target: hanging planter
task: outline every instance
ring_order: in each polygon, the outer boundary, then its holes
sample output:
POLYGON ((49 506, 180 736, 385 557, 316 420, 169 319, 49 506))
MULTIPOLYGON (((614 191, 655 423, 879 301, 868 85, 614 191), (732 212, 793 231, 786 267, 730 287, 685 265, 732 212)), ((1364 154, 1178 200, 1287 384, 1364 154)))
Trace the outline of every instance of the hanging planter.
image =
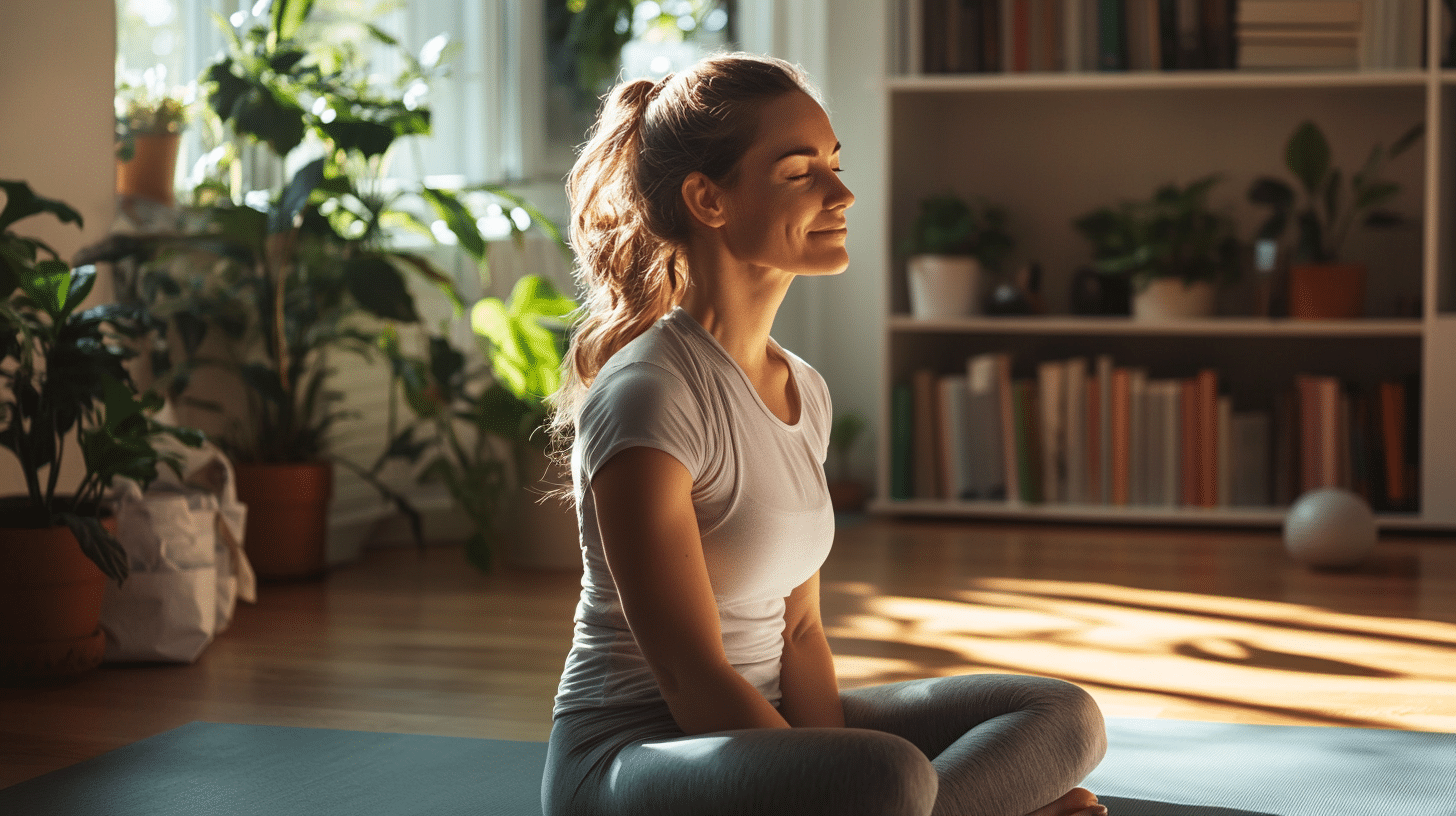
POLYGON ((333 463, 325 461, 301 463, 235 463, 237 498, 248 507, 244 549, 258 578, 277 580, 321 578, 327 567, 326 552, 329 502, 332 496, 333 463))
MULTIPOLYGON (((70 529, 66 525, 35 529, 0 528, 0 625, 0 680, 5 686, 50 683, 74 678, 100 665, 105 655, 105 638, 100 626, 101 608, 107 577, 84 553, 70 529)), ((107 518, 102 524, 114 535, 115 521, 107 518)))
POLYGON ((1289 271, 1289 312, 1291 318, 1318 320, 1356 319, 1363 316, 1366 274, 1366 265, 1355 263, 1334 264, 1292 264, 1289 271))

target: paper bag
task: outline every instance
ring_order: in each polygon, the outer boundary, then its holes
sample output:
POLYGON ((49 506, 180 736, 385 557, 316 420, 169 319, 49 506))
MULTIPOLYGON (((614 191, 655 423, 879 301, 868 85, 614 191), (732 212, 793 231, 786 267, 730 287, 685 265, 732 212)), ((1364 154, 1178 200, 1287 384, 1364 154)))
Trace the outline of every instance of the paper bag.
POLYGON ((107 638, 106 661, 194 662, 214 637, 229 626, 237 600, 255 601, 255 579, 242 547, 247 508, 237 501, 229 462, 214 446, 206 445, 200 449, 182 449, 186 479, 179 482, 171 471, 166 469, 144 494, 135 483, 122 482, 116 498, 117 537, 127 554, 131 571, 122 587, 109 582, 103 604, 101 624, 107 638))

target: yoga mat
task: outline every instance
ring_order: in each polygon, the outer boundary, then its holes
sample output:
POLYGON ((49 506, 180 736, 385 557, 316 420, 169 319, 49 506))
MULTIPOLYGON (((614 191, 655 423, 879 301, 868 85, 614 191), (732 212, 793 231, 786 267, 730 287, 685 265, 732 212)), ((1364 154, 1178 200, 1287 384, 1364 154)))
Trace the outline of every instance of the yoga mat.
MULTIPOLYGON (((539 785, 546 747, 541 743, 196 722, 0 791, 0 816, 191 816, 202 814, 333 816, 539 816, 539 785)), ((1240 725, 1162 720, 1113 719, 1108 722, 1109 755, 1086 783, 1117 816, 1456 816, 1456 735, 1343 728, 1240 725)))
POLYGON ((1456 816, 1456 734, 1331 727, 1246 725, 1153 719, 1109 719, 1109 752, 1084 783, 1117 816, 1456 816))

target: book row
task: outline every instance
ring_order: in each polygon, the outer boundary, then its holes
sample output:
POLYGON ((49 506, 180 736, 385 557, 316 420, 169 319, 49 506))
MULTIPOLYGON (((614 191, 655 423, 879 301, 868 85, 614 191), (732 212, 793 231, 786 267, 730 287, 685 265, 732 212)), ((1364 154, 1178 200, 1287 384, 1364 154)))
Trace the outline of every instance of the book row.
POLYGON ((1334 485, 1356 491, 1380 511, 1416 510, 1417 383, 1394 379, 1362 387, 1327 375, 1297 374, 1265 410, 1236 410, 1214 368, 1179 378, 1151 378, 1144 368, 1119 364, 1109 355, 1040 361, 1033 376, 1014 377, 1010 353, 992 352, 971 356, 964 371, 947 374, 923 369, 893 388, 891 498, 1165 507, 1283 507, 1308 490, 1334 485))
POLYGON ((1031 71, 1387 69, 1420 67, 1424 59, 1425 5, 1417 0, 908 0, 920 4, 920 69, 926 73, 1024 72, 1031 71))

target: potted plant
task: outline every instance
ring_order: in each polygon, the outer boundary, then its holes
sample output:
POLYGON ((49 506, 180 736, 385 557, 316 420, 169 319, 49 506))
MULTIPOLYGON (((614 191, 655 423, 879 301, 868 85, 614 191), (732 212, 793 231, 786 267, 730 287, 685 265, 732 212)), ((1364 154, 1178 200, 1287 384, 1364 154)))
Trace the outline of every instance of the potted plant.
POLYGON ((990 205, 975 207, 956 195, 947 193, 923 198, 906 247, 908 277, 912 314, 920 318, 960 317, 982 312, 981 292, 985 273, 997 274, 1014 244, 1006 229, 1006 213, 1002 208, 990 205))
POLYGON ((138 336, 145 328, 136 309, 114 303, 80 310, 96 279, 95 267, 71 268, 40 240, 19 236, 9 228, 18 220, 45 212, 80 227, 82 217, 67 204, 38 196, 22 181, 0 181, 6 204, 0 215, 0 445, 15 456, 26 481, 26 495, 0 498, 0 675, 6 681, 36 681, 68 677, 99 665, 106 645, 99 625, 105 580, 124 581, 129 567, 108 515, 105 495, 115 477, 130 478, 145 487, 156 477, 159 462, 177 463, 154 448, 153 439, 165 432, 194 447, 202 441, 196 432, 161 426, 148 416, 162 404, 155 394, 137 398, 124 362, 136 353, 121 339, 138 336), (61 491, 63 465, 78 447, 81 459, 80 485, 61 491))
POLYGON ((1258 231, 1258 239, 1279 240, 1292 222, 1296 231, 1289 271, 1289 316, 1304 319, 1350 319, 1363 314, 1366 271, 1364 264, 1341 262, 1341 249, 1355 224, 1378 228, 1404 224, 1407 219, 1381 207, 1399 193, 1400 186, 1379 176, 1388 162, 1406 152, 1424 133, 1423 122, 1412 127, 1387 147, 1375 144, 1361 169, 1347 178, 1333 165, 1330 146, 1320 127, 1308 119, 1296 127, 1285 146, 1285 166, 1298 182, 1298 192, 1282 179, 1266 176, 1255 179, 1248 192, 1249 201, 1271 208, 1270 216, 1258 231))
MULTIPOLYGON (((302 164, 283 187, 269 191, 267 204, 244 196, 235 173, 225 166, 199 190, 205 228, 172 241, 141 287, 153 312, 174 329, 175 344, 154 357, 171 395, 186 404, 222 411, 222 401, 188 391, 199 371, 219 368, 229 373, 244 412, 229 417, 220 441, 235 461, 239 498, 252 508, 245 546, 260 578, 316 577, 325 571, 328 510, 336 461, 356 470, 419 526, 417 516, 405 500, 366 470, 329 453, 328 436, 334 425, 346 415, 328 381, 341 353, 372 354, 378 343, 380 322, 416 322, 419 318, 405 275, 427 280, 459 303, 453 281, 424 255, 389 248, 386 225, 392 220, 431 230, 396 207, 404 194, 381 179, 386 156, 398 137, 429 132, 430 112, 412 97, 375 87, 354 51, 308 38, 312 0, 275 0, 261 19, 245 20, 231 34, 230 52, 208 68, 204 78, 208 107, 240 141, 265 147, 281 166, 297 165, 295 150, 322 152, 322 157, 302 164)), ((472 217, 449 191, 422 188, 418 193, 446 219, 463 243, 481 240, 472 217)), ((397 81, 403 87, 424 80, 428 66, 399 48, 405 69, 397 81)), ((384 45, 399 46, 393 38, 370 25, 369 34, 384 45)))
POLYGON ((123 84, 118 89, 116 97, 116 192, 118 196, 147 199, 167 206, 174 205, 174 182, 181 130, 186 120, 186 109, 181 99, 174 95, 151 87, 139 88, 123 84))
POLYGON ((559 389, 567 318, 577 305, 540 276, 526 275, 516 282, 507 301, 491 297, 476 302, 470 312, 471 326, 481 342, 485 365, 470 368, 464 355, 441 338, 429 338, 426 357, 405 354, 395 332, 387 333, 384 347, 391 357, 400 395, 415 417, 398 432, 376 471, 386 458, 401 459, 419 467, 419 481, 442 483, 469 517, 473 530, 465 544, 467 558, 481 570, 491 570, 503 540, 511 547, 504 555, 516 565, 543 568, 580 567, 575 514, 553 497, 570 477, 547 456, 549 396, 559 389))
POLYGON ((832 464, 830 470, 832 474, 828 480, 828 489, 833 507, 836 512, 856 512, 862 510, 867 499, 866 487, 851 476, 849 455, 866 426, 864 419, 856 413, 846 412, 835 418, 831 426, 829 444, 829 453, 832 464))
POLYGON ((1093 245, 1093 267, 1099 274, 1129 277, 1133 290, 1133 316, 1138 319, 1170 319, 1207 316, 1213 314, 1217 287, 1235 280, 1240 269, 1239 248, 1231 218, 1210 208, 1207 197, 1220 178, 1211 174, 1182 186, 1171 183, 1158 187, 1149 199, 1124 202, 1094 210, 1074 220, 1074 225, 1093 245))

